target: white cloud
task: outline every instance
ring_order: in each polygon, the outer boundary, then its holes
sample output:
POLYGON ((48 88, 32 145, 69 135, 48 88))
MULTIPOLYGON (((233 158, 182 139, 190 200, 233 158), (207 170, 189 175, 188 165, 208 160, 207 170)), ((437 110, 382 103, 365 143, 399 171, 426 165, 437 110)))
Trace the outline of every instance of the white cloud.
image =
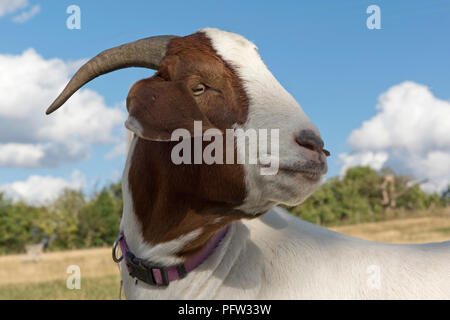
POLYGON ((6 143, 8 144, 0 144, 0 166, 11 166, 30 167, 34 167, 38 163, 39 163, 44 156, 44 152, 42 146, 30 144, 6 143))
POLYGON ((389 156, 386 152, 379 152, 365 151, 367 152, 362 152, 351 154, 344 153, 339 155, 339 161, 343 164, 341 168, 341 175, 343 175, 348 168, 361 165, 362 166, 369 166, 376 170, 380 170, 383 166, 386 161, 388 160, 389 156))
MULTIPOLYGON (((110 152, 109 152, 105 155, 105 159, 109 160, 120 156, 124 156, 127 155, 128 149, 128 144, 130 140, 131 142, 131 132, 124 128, 123 127, 120 133, 120 139, 118 143, 112 148, 110 152)), ((125 105, 125 103, 122 104, 125 105)))
POLYGON ((0 17, 4 16, 4 15, 13 13, 20 9, 22 9, 28 6, 28 0, 0 0, 0 17))
POLYGON ((6 196, 16 201, 23 200, 31 204, 44 204, 45 202, 53 200, 60 195, 63 190, 67 188, 81 190, 86 186, 86 178, 78 171, 74 171, 69 180, 57 177, 49 176, 43 176, 33 175, 29 177, 24 181, 18 181, 8 184, 0 185, 0 191, 4 192, 6 196))
POLYGON ((450 102, 436 98, 426 86, 411 82, 404 82, 390 88, 379 97, 379 102, 376 108, 378 112, 374 117, 364 122, 360 128, 353 131, 349 137, 348 142, 352 150, 352 154, 343 154, 339 156, 343 166, 343 170, 353 165, 369 165, 376 169, 386 165, 402 173, 412 174, 418 179, 429 179, 428 183, 422 186, 426 191, 441 191, 450 181, 450 102))
POLYGON ((102 96, 90 89, 81 89, 71 97, 61 109, 49 116, 45 116, 45 111, 48 106, 57 96, 69 80, 69 75, 84 61, 66 62, 59 59, 44 59, 31 48, 18 55, 0 55, 0 126, 0 166, 19 167, 49 167, 77 161, 87 157, 90 145, 95 144, 116 144, 121 142, 121 138, 113 134, 117 126, 122 126, 126 115, 121 106, 107 107, 102 96))
POLYGON ((426 155, 422 157, 418 157, 411 162, 411 167, 416 176, 427 178, 428 182, 422 185, 422 189, 428 192, 439 191, 443 191, 450 183, 450 150, 437 150, 435 151, 429 151, 426 155))
POLYGON ((112 182, 117 183, 117 181, 119 181, 122 177, 122 172, 120 170, 116 169, 114 169, 111 174, 110 178, 112 182))
POLYGON ((30 4, 29 4, 28 0, 0 0, 0 18, 9 14, 13 14, 20 10, 23 10, 20 13, 12 18, 12 21, 18 23, 23 23, 29 20, 40 12, 40 5, 35 5, 30 8, 30 4))
POLYGON ((112 150, 105 155, 105 159, 109 159, 108 160, 121 156, 126 155, 127 145, 128 144, 124 141, 118 143, 112 150))
POLYGON ((19 23, 23 23, 29 20, 33 17, 40 12, 40 6, 38 5, 36 5, 27 11, 24 11, 20 14, 16 16, 11 20, 14 22, 19 23))

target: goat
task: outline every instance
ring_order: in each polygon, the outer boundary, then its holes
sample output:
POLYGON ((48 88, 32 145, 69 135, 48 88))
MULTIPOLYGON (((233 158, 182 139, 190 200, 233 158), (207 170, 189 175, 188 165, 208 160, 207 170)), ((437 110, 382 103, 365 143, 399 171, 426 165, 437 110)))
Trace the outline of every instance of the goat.
POLYGON ((132 86, 127 97, 128 119, 125 126, 134 133, 124 171, 122 182, 124 208, 118 241, 122 249, 121 273, 126 297, 130 299, 367 299, 450 298, 450 242, 415 245, 391 245, 366 241, 343 235, 298 219, 276 205, 281 203, 291 205, 300 204, 318 188, 322 175, 327 172, 326 151, 318 129, 314 126, 293 97, 281 86, 262 61, 255 45, 240 35, 207 27, 185 37, 167 36, 151 37, 106 50, 82 66, 48 110, 47 114, 56 110, 78 89, 97 76, 122 68, 137 66, 158 70, 153 76, 139 81, 132 86), (250 164, 174 164, 171 160, 171 151, 176 145, 170 134, 179 127, 193 134, 195 120, 204 123, 203 133, 212 128, 224 132, 229 128, 255 129, 279 129, 279 169, 276 175, 260 175, 262 163, 250 164))

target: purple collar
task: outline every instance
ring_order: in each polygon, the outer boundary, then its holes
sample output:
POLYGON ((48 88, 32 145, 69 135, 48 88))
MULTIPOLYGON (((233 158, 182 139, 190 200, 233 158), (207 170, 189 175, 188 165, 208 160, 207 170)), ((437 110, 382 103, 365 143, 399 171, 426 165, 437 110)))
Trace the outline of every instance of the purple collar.
POLYGON ((183 278, 203 262, 210 255, 227 233, 229 226, 228 226, 217 232, 200 251, 196 255, 182 263, 176 265, 166 266, 146 260, 138 258, 129 250, 123 231, 120 232, 119 235, 113 245, 113 260, 118 263, 124 258, 129 274, 137 280, 140 280, 150 285, 157 286, 168 286, 170 281, 183 278), (122 253, 122 257, 118 258, 116 256, 116 248, 119 243, 122 253))

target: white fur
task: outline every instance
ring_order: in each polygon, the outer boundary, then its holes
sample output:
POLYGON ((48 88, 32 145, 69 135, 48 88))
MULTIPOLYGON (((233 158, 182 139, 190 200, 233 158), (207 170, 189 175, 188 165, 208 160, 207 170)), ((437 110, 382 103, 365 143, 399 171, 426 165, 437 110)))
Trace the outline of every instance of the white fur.
POLYGON ((143 128, 142 126, 136 118, 132 116, 129 116, 125 123, 125 127, 132 132, 138 136, 143 138, 143 128))
POLYGON ((260 218, 243 222, 233 222, 227 235, 208 259, 184 279, 171 282, 167 289, 155 288, 139 282, 136 286, 134 282, 123 270, 124 287, 127 298, 132 299, 450 299, 450 242, 436 243, 420 245, 393 245, 371 242, 343 235, 298 219, 280 208, 276 207, 260 218), (373 266, 379 269, 379 287, 370 286, 373 266))
MULTIPOLYGON (((255 129, 279 129, 279 159, 280 167, 296 164, 300 165, 307 160, 294 140, 294 136, 299 134, 301 130, 311 130, 320 136, 318 129, 314 126, 295 99, 288 93, 267 68, 258 53, 255 45, 240 35, 212 28, 206 28, 198 31, 205 33, 210 40, 214 49, 221 58, 233 66, 241 80, 249 100, 249 110, 246 123, 242 126, 242 130, 255 129)), ((248 195, 243 205, 238 208, 252 215, 269 209, 279 203, 297 204, 301 202, 314 192, 321 182, 312 182, 303 178, 299 175, 293 176, 288 176, 280 172, 276 175, 261 175, 259 165, 245 164, 244 169, 248 195)))

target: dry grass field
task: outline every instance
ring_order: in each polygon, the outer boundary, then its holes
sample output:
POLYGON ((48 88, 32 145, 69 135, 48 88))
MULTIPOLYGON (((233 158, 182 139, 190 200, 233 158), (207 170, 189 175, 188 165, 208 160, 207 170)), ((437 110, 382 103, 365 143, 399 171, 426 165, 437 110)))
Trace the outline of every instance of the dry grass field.
MULTIPOLYGON (((25 255, 10 255, 0 257, 0 299, 117 299, 119 291, 119 275, 117 267, 111 259, 111 252, 109 248, 95 248, 91 249, 45 253, 40 262, 25 262, 25 255), (66 288, 66 281, 69 275, 66 271, 69 265, 79 265, 81 272, 81 288, 72 290, 66 288)), ((376 223, 370 223, 330 228, 336 231, 353 236, 379 242, 398 243, 410 243, 437 242, 450 240, 450 216, 440 216, 420 217, 390 220, 376 223)))
POLYGON ((39 262, 26 262, 26 255, 9 255, 0 257, 0 299, 114 299, 118 298, 120 278, 117 265, 112 261, 110 248, 94 248, 90 249, 56 252, 44 253, 39 262), (72 265, 79 266, 81 274, 81 288, 71 290, 66 288, 66 280, 71 274, 67 273, 67 268, 72 265))
POLYGON ((450 240, 450 216, 432 216, 430 217, 419 217, 403 219, 396 219, 372 223, 368 223, 330 228, 335 231, 356 237, 379 242, 404 244, 409 243, 441 242, 450 240))

